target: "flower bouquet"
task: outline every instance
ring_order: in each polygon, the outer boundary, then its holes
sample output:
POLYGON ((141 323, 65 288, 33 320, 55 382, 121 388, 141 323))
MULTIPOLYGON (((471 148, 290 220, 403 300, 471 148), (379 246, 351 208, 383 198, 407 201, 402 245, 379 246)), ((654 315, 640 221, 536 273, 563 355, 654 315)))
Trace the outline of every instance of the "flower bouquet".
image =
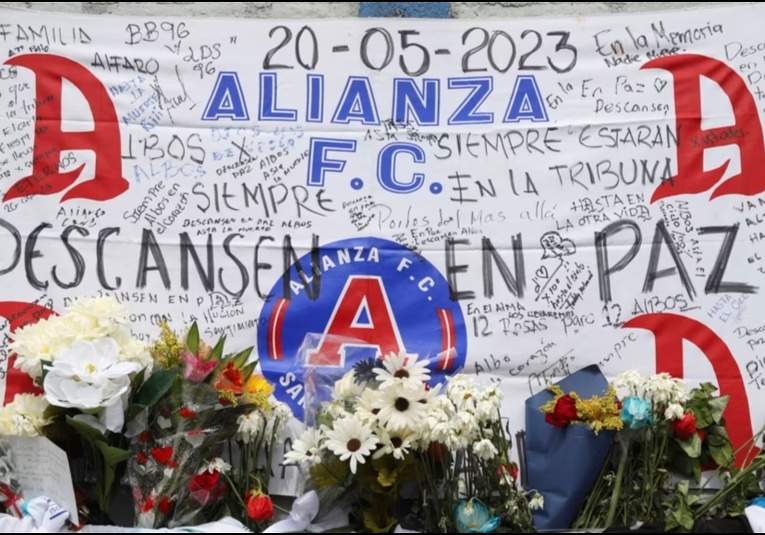
MULTIPOLYGON (((491 532, 497 530, 527 532, 531 529, 530 501, 517 485, 517 468, 508 458, 510 445, 499 417, 502 395, 495 387, 480 388, 461 374, 450 380, 447 387, 427 385, 430 377, 426 361, 402 353, 388 355, 384 360, 362 361, 333 385, 331 399, 319 405, 314 425, 308 428, 285 457, 285 463, 298 463, 309 471, 313 484, 320 489, 341 488, 343 495, 352 495, 356 518, 364 531, 379 533, 390 532, 397 526, 429 532, 491 532)), ((318 385, 323 381, 309 376, 320 371, 311 370, 306 381, 306 385, 318 385)))
POLYGON ((260 527, 270 518, 264 512, 263 502, 267 499, 267 475, 271 465, 262 466, 260 455, 273 441, 286 417, 284 409, 275 409, 268 400, 273 388, 261 377, 253 373, 258 363, 249 361, 252 347, 233 355, 224 356, 225 335, 212 347, 200 340, 198 327, 194 322, 183 340, 164 323, 161 327, 161 335, 151 351, 160 373, 170 374, 174 379, 145 411, 147 427, 140 435, 128 464, 128 472, 134 495, 138 526, 150 528, 188 526, 216 520, 229 510, 234 511, 240 520, 254 519, 260 527), (222 458, 237 436, 244 447, 239 452, 237 469, 232 467, 232 451, 227 461, 222 458), (252 422, 262 418, 262 426, 252 422))
MULTIPOLYGON (((101 513, 107 514, 113 485, 120 469, 129 454, 127 448, 131 415, 137 412, 136 408, 151 402, 151 390, 163 379, 151 377, 151 358, 145 345, 132 336, 127 310, 111 297, 82 298, 77 299, 59 316, 53 315, 17 330, 10 348, 17 354, 15 366, 30 376, 42 391, 42 395, 16 395, 14 402, 4 408, 0 418, 4 433, 26 435, 44 434, 64 447, 69 454, 75 484, 83 495, 92 520, 101 513), (73 438, 71 429, 78 432, 73 438)), ((106 522, 105 518, 97 518, 97 522, 106 522)))
POLYGON ((722 460, 733 452, 721 417, 728 399, 711 396, 715 388, 706 384, 688 392, 683 381, 665 373, 644 377, 633 371, 622 374, 610 385, 606 397, 582 400, 574 393, 565 394, 559 389, 555 391, 555 399, 542 408, 548 422, 555 426, 586 424, 596 433, 602 429, 617 429, 612 448, 600 474, 573 524, 574 529, 608 528, 615 524, 630 526, 637 522, 662 525, 667 529, 683 528, 690 529, 694 520, 678 506, 671 507, 687 489, 687 483, 679 484, 672 474, 693 474, 698 480, 703 465, 710 460, 722 460), (622 402, 617 401, 616 394, 625 393, 622 402))

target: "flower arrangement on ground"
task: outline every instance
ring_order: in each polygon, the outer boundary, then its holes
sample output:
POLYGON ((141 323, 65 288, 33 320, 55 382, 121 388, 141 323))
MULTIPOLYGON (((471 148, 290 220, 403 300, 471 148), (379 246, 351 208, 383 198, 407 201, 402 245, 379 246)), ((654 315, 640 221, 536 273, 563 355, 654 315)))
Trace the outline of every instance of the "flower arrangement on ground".
POLYGON ((95 489, 94 503, 88 503, 90 509, 96 508, 105 513, 108 509, 113 484, 119 467, 128 457, 126 432, 129 422, 130 405, 143 395, 141 389, 150 375, 152 362, 146 346, 132 335, 127 309, 111 297, 80 297, 72 302, 61 315, 53 315, 15 331, 10 347, 17 355, 15 366, 30 376, 41 389, 42 395, 25 394, 17 395, 12 403, 0 410, 0 426, 5 434, 33 436, 43 434, 65 445, 74 466, 75 480, 87 495, 91 487, 95 489), (70 439, 72 427, 84 442, 78 443, 70 439), (78 450, 86 454, 81 461, 76 454, 78 450))
POLYGON ((558 427, 581 424, 587 425, 596 433, 603 429, 617 431, 611 452, 595 484, 572 527, 576 529, 608 528, 617 523, 626 527, 638 521, 666 525, 666 529, 691 529, 693 518, 677 498, 688 489, 678 483, 673 474, 700 479, 702 469, 712 462, 726 462, 732 451, 722 416, 728 398, 712 396, 716 388, 706 383, 688 392, 684 382, 665 373, 642 377, 638 372, 625 372, 611 384, 605 396, 582 400, 574 393, 564 394, 559 388, 551 387, 556 397, 542 408, 548 422, 558 427))
POLYGON ((538 498, 530 500, 517 484, 518 468, 508 460, 510 446, 500 419, 501 393, 493 386, 482 388, 464 376, 458 374, 445 385, 428 386, 430 375, 424 360, 403 353, 389 355, 383 360, 361 362, 334 384, 332 400, 319 407, 315 426, 309 427, 285 457, 285 463, 298 463, 309 471, 312 482, 319 488, 339 487, 355 495, 356 514, 365 531, 380 533, 392 531, 398 524, 428 532, 486 532, 514 530, 526 532, 532 529, 530 507, 540 505, 538 498))
POLYGON ((139 435, 128 465, 130 480, 134 494, 138 527, 156 528, 194 525, 219 519, 227 510, 243 521, 253 520, 262 529, 271 517, 264 514, 263 502, 268 500, 269 461, 273 444, 290 415, 282 405, 274 406, 270 400, 273 388, 266 380, 253 373, 258 363, 249 361, 252 348, 230 355, 224 355, 225 335, 212 348, 200 339, 198 326, 194 322, 182 338, 166 324, 162 324, 160 337, 151 349, 158 375, 163 374, 173 378, 155 391, 154 402, 143 411, 146 427, 139 435), (237 441, 240 447, 239 456, 229 454, 227 461, 223 457, 237 441), (230 463, 235 456, 240 461, 234 466, 230 463), (252 506, 255 501, 262 506, 252 506))

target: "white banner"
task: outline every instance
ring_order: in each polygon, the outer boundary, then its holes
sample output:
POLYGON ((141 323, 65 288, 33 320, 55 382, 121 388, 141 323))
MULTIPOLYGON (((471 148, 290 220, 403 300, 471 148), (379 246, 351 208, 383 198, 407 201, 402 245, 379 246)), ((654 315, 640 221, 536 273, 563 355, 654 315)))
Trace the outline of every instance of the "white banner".
MULTIPOLYGON (((294 365, 307 334, 318 341, 305 355, 310 365, 350 368, 342 338, 354 338, 366 358, 403 350, 430 358, 435 380, 462 369, 502 385, 513 430, 523 427, 523 401, 550 383, 594 362, 610 377, 626 369, 669 371, 694 383, 711 380, 732 397, 727 417, 735 447, 764 423, 765 309, 758 296, 765 272, 765 196, 763 118, 765 47, 759 22, 765 18, 765 5, 747 5, 694 11, 562 19, 274 21, 98 17, 0 10, 0 212, 0 333, 7 341, 17 326, 63 307, 76 295, 111 294, 130 308, 140 336, 153 336, 162 317, 178 327, 195 319, 208 342, 226 333, 230 349, 255 344, 263 371, 300 416, 305 391, 294 365)), ((5 342, 0 347, 5 369, 11 356, 5 342)))

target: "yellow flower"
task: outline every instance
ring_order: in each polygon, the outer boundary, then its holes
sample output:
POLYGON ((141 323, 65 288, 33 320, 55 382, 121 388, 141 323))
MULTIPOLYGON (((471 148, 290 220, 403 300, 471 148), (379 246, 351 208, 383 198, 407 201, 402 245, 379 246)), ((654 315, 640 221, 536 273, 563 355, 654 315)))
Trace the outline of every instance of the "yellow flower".
POLYGON ((165 321, 160 321, 160 336, 150 351, 152 358, 159 363, 162 368, 167 369, 174 369, 181 367, 181 354, 185 349, 185 345, 181 343, 178 336, 165 321))
POLYGON ((243 397, 250 403, 255 405, 266 412, 269 412, 270 408, 269 398, 274 393, 274 387, 263 376, 252 374, 245 384, 243 397))

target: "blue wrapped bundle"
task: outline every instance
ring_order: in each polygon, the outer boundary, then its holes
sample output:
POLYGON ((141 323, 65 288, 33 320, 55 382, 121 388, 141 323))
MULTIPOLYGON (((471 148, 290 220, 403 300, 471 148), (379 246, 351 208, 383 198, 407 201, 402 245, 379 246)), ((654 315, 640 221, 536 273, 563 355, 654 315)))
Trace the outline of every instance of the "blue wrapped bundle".
MULTIPOLYGON (((547 422, 541 407, 555 398, 547 389, 527 399, 525 407, 526 446, 525 454, 528 483, 528 488, 537 490, 544 498, 544 508, 533 512, 534 526, 539 530, 558 530, 570 527, 590 490, 595 482, 608 455, 614 435, 613 431, 601 431, 597 436, 587 425, 567 425, 560 428, 547 422)), ((556 384, 566 393, 575 392, 581 398, 605 395, 609 382, 596 365, 583 368, 556 384)))

